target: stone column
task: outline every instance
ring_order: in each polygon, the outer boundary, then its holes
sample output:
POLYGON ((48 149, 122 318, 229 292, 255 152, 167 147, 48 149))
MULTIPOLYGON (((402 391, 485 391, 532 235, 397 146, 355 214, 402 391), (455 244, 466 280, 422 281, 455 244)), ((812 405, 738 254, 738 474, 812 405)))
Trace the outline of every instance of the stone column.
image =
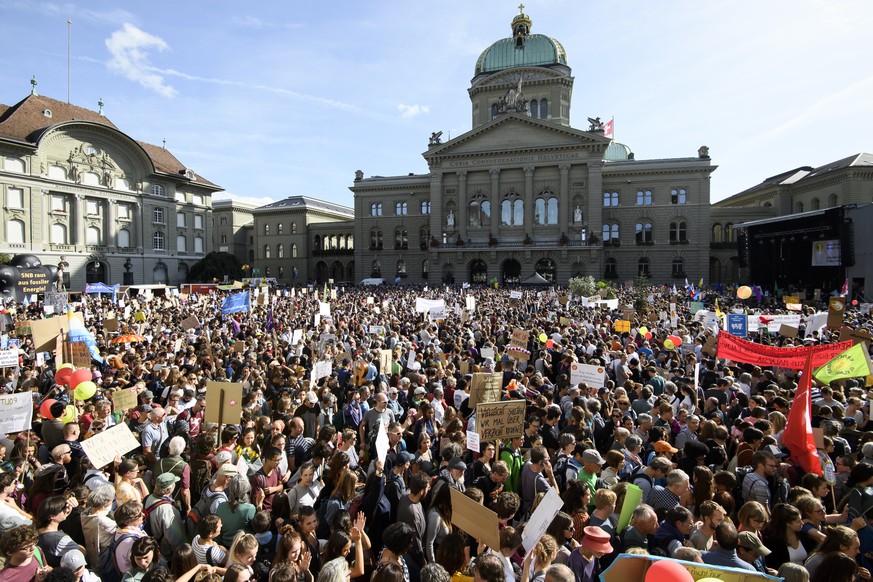
POLYGON ((135 216, 133 216, 135 236, 133 241, 130 243, 137 248, 137 253, 142 254, 144 251, 144 245, 143 236, 144 238, 145 221, 143 215, 143 203, 139 200, 136 204, 135 216))
POLYGON ((117 206, 118 204, 116 200, 106 200, 106 212, 104 220, 104 244, 107 248, 107 250, 114 250, 117 246, 117 232, 118 228, 116 220, 117 218, 117 206))
POLYGON ((533 232, 533 218, 534 214, 533 193, 533 177, 535 168, 532 166, 524 166, 525 182, 524 205, 524 226, 526 236, 532 238, 533 232))
MULTIPOLYGON (((597 243, 602 245, 603 206, 602 162, 598 160, 594 160, 588 164, 588 209, 585 221, 588 225, 589 235, 596 234, 601 243, 597 243)), ((620 232, 620 237, 626 239, 628 235, 627 225, 624 225, 623 232, 620 232)))
POLYGON ((572 224, 574 208, 571 208, 569 193, 569 173, 571 166, 570 164, 559 164, 560 176, 559 209, 558 217, 559 219, 559 229, 562 234, 568 235, 568 221, 572 224))
MULTIPOLYGON (((443 242, 444 225, 443 220, 442 173, 437 170, 433 170, 430 175, 430 190, 429 199, 431 203, 430 228, 431 236, 437 239, 441 245, 443 242)), ((429 273, 433 273, 435 277, 434 281, 441 282, 443 277, 442 264, 438 253, 428 254, 431 261, 429 268, 429 273)), ((428 248, 430 248, 430 241, 428 241, 428 248)))
POLYGON ((490 236, 495 239, 498 239, 501 210, 500 205, 500 195, 499 191, 500 183, 499 179, 500 173, 500 168, 490 168, 491 182, 491 232, 490 236))
POLYGON ((71 234, 71 243, 79 246, 84 247, 86 243, 85 232, 85 196, 80 194, 76 194, 74 200, 75 211, 72 217, 73 222, 71 225, 71 230, 75 229, 75 236, 72 236, 72 231, 71 234))
POLYGON ((461 239, 466 243, 467 237, 467 230, 469 220, 467 214, 468 210, 467 191, 467 170, 457 172, 459 182, 458 189, 458 206, 457 221, 456 225, 461 239))

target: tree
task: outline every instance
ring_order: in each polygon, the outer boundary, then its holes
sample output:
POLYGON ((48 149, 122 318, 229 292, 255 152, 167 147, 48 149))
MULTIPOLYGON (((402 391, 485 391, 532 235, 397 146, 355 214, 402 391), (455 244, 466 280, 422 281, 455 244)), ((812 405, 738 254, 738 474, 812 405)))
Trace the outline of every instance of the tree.
POLYGON ((238 279, 242 278, 242 266, 238 259, 232 254, 221 252, 211 252, 191 267, 187 280, 188 283, 211 283, 215 280, 222 280, 226 274, 230 279, 238 279))
POLYGON ((0 253, 0 265, 6 265, 10 263, 12 259, 12 256, 6 253, 0 253))
POLYGON ((575 296, 580 297, 589 297, 598 293, 593 276, 572 277, 568 282, 569 291, 575 296))

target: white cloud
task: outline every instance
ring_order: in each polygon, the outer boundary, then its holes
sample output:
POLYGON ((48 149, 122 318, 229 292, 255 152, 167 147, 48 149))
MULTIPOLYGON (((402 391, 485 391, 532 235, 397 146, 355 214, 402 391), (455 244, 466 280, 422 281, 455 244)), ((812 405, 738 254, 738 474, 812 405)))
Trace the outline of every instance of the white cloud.
POLYGON ((128 79, 156 92, 165 97, 173 97, 177 92, 173 87, 165 83, 163 77, 155 72, 148 62, 150 50, 164 51, 169 49, 169 45, 162 39, 143 31, 129 23, 125 23, 121 30, 116 31, 104 42, 112 56, 107 65, 110 69, 119 73, 128 79))
POLYGON ((407 119, 411 119, 420 115, 429 113, 429 106, 416 104, 412 105, 401 104, 398 105, 398 109, 401 113, 401 117, 407 119))
POLYGON ((235 24, 243 28, 258 29, 298 29, 304 26, 300 23, 292 22, 266 21, 252 15, 245 15, 241 16, 235 16, 230 20, 235 24))

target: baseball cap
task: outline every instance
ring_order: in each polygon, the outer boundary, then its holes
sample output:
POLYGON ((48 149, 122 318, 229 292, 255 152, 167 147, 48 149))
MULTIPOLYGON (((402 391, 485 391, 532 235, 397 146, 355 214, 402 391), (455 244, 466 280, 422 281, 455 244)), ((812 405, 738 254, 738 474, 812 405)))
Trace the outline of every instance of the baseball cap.
POLYGON ((782 451, 778 446, 774 445, 766 445, 763 449, 773 454, 776 458, 781 459, 789 456, 782 452, 782 451))
POLYGON ((157 485, 161 488, 165 488, 181 480, 177 476, 172 473, 167 472, 159 475, 156 480, 157 485))
POLYGON ((397 464, 400 465, 410 463, 414 460, 414 456, 410 453, 406 451, 401 451, 397 457, 397 464))
POLYGON ((154 396, 153 392, 149 390, 145 390, 142 394, 143 399, 152 399, 155 397, 154 396))
POLYGON ((306 397, 307 401, 314 404, 318 402, 318 398, 316 394, 314 392, 310 391, 311 392, 308 392, 306 397))
POLYGON ((422 395, 427 393, 426 389, 422 387, 417 387, 414 392, 415 395, 422 395))
POLYGON ((762 542, 754 532, 748 531, 744 531, 738 533, 738 546, 754 551, 761 556, 766 556, 772 553, 762 542))
POLYGON ((233 477, 239 474, 236 466, 230 463, 224 463, 219 469, 217 475, 221 477, 233 477))
POLYGON ((77 549, 66 551, 60 562, 60 566, 75 571, 87 564, 84 556, 81 551, 77 549))
POLYGON ((605 461, 597 450, 593 449, 588 449, 583 452, 583 463, 592 463, 596 464, 601 465, 605 464, 605 461))
POLYGON ((448 466, 448 470, 455 470, 466 471, 466 465, 463 460, 459 457, 454 457, 449 461, 448 466))
POLYGON ((656 453, 669 453, 673 454, 678 452, 678 450, 665 441, 658 441, 654 443, 653 447, 656 453))

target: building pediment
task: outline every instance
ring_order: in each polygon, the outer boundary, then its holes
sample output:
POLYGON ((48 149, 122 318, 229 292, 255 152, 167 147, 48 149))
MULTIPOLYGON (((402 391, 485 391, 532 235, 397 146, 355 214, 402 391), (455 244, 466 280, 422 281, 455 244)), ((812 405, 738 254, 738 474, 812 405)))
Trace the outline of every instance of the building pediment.
POLYGON ((541 120, 531 118, 523 114, 505 114, 447 142, 433 145, 422 155, 431 165, 441 159, 463 157, 474 157, 498 155, 503 156, 530 153, 540 153, 547 150, 586 150, 591 158, 600 159, 611 141, 600 133, 587 132, 541 120))

